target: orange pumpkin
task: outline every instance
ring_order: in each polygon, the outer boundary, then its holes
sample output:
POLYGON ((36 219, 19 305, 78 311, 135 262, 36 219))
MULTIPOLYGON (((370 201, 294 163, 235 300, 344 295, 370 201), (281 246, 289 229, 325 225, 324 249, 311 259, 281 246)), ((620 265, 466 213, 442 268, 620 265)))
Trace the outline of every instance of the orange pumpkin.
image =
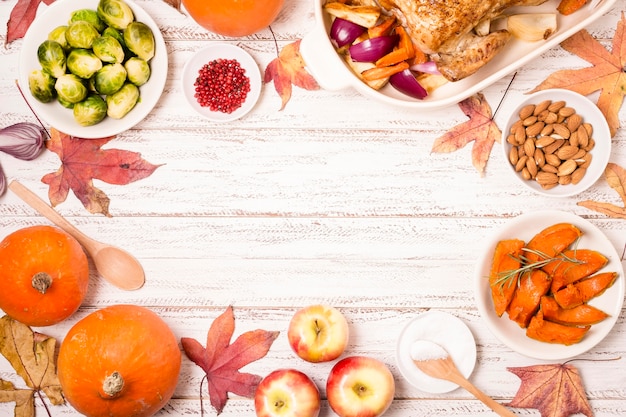
POLYGON ((20 229, 7 236, 0 244, 0 308, 12 318, 29 326, 46 326, 56 324, 73 314, 80 306, 87 292, 89 279, 89 265, 86 255, 78 241, 58 228, 42 225, 20 229))
POLYGON ((173 394, 178 380, 181 363, 181 354, 176 338, 166 323, 156 314, 147 308, 131 305, 113 305, 92 313, 75 324, 64 338, 60 348, 57 363, 58 375, 65 398, 79 412, 89 417, 151 417, 166 404, 173 394))
POLYGON ((233 37, 238 37, 250 35, 259 31, 270 25, 278 15, 285 0, 183 0, 182 2, 188 12, 198 24, 208 30, 221 35, 233 37))

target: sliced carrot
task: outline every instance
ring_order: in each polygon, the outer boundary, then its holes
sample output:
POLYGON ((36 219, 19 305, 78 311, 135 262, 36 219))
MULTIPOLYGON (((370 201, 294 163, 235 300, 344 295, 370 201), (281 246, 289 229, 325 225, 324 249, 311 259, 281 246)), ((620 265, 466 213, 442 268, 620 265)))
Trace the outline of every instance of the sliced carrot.
POLYGON ((568 326, 544 320, 543 314, 540 310, 531 320, 526 332, 527 336, 533 339, 549 343, 555 343, 567 345, 571 345, 580 342, 588 331, 591 326, 583 326, 579 327, 575 326, 568 326))
POLYGON ((409 55, 408 55, 406 50, 398 48, 385 55, 376 61, 375 65, 378 67, 385 67, 389 66, 394 65, 403 61, 410 59, 409 55))
POLYGON ((381 22, 372 28, 368 28, 367 32, 370 38, 374 38, 377 37, 390 35, 394 28, 396 24, 396 17, 393 15, 381 17, 381 22))
POLYGON ((375 67, 367 70, 361 73, 363 79, 370 81, 389 77, 395 74, 403 71, 409 68, 409 64, 405 61, 404 61, 397 64, 385 67, 375 67))
POLYGON ((560 4, 558 5, 557 10, 563 15, 568 15, 573 13, 577 11, 581 8, 586 4, 587 0, 561 0, 560 4))
POLYGON ((534 270, 529 273, 526 273, 521 277, 519 286, 514 294, 510 303, 506 310, 510 319, 516 322, 521 327, 526 329, 533 315, 538 311, 540 303, 542 297, 547 294, 550 288, 551 280, 549 276, 542 270, 534 270))
POLYGON ((517 287, 518 273, 511 272, 519 269, 521 264, 520 258, 525 242, 518 239, 500 240, 496 245, 492 261, 489 278, 491 293, 495 311, 498 316, 502 316, 512 299, 517 287), (503 283, 502 278, 505 272, 512 275, 503 283))
POLYGON ((551 276, 552 280, 551 288, 553 293, 565 287, 569 284, 574 283, 597 272, 607 264, 608 260, 605 256, 596 251, 588 249, 573 249, 562 252, 564 257, 573 261, 562 259, 555 260, 544 266, 542 269, 551 276))
POLYGON ((555 299, 562 308, 572 308, 588 301, 604 293, 607 288, 611 287, 619 275, 615 272, 603 272, 569 285, 553 294, 555 299))
POLYGON ((595 325, 610 316, 603 311, 588 304, 584 303, 572 308, 566 309, 561 308, 555 299, 550 296, 544 296, 541 300, 540 307, 545 319, 560 324, 577 326, 588 325, 595 325))

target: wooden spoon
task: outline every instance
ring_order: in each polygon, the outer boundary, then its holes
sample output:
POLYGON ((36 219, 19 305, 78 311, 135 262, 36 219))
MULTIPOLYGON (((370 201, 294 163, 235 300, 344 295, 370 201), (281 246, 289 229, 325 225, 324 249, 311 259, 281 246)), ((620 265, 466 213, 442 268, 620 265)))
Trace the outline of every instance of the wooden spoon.
POLYGON ((436 343, 425 340, 418 340, 411 345, 411 356, 416 366, 424 373, 432 377, 446 380, 456 384, 464 388, 489 407, 499 415, 507 417, 517 417, 511 411, 482 392, 464 377, 454 363, 447 351, 441 346, 436 343))
POLYGON ((129 253, 116 247, 96 241, 84 234, 64 218, 60 214, 34 193, 17 181, 13 180, 8 186, 11 190, 29 205, 77 240, 85 249, 93 260, 96 268, 102 278, 119 288, 125 290, 135 290, 141 288, 145 281, 145 273, 140 263, 129 253))

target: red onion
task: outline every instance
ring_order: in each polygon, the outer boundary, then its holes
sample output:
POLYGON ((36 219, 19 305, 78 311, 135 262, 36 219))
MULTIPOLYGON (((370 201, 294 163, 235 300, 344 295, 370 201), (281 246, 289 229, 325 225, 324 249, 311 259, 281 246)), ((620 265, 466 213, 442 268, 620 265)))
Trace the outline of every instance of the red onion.
POLYGON ((417 80, 414 75, 410 69, 407 69, 401 72, 392 75, 389 79, 389 83, 396 89, 401 92, 414 98, 420 99, 424 99, 428 94, 428 93, 417 80))
POLYGON ((391 51, 398 41, 398 36, 393 35, 391 36, 382 36, 368 39, 353 45, 348 50, 353 61, 360 62, 374 62, 376 61, 391 51))
POLYGON ((33 123, 22 122, 4 128, 0 130, 0 152, 3 152, 23 160, 31 160, 36 158, 42 152, 44 145, 44 136, 45 132, 43 128, 33 123))
POLYGON ((340 48, 351 43, 367 30, 366 28, 350 21, 340 18, 335 18, 330 29, 330 37, 336 44, 336 46, 340 48))
MULTIPOLYGON (((39 126, 32 123, 22 122, 4 128, 0 130, 0 152, 3 152, 23 160, 31 160, 40 155, 44 147, 44 129, 39 126)), ((0 165, 0 196, 6 191, 6 179, 2 168, 0 165)))
POLYGON ((440 71, 439 71, 435 62, 433 61, 426 61, 428 62, 413 65, 409 68, 413 71, 414 71, 436 75, 441 75, 440 71))

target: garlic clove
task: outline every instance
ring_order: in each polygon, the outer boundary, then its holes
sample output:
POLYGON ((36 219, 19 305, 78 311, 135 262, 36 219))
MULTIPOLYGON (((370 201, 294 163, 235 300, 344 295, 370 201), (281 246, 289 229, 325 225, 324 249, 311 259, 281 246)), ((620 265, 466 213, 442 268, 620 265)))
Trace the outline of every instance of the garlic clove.
POLYGON ((510 33, 517 38, 525 41, 529 41, 533 42, 548 39, 557 29, 557 17, 556 13, 539 13, 535 14, 518 14, 507 17, 507 28, 510 33))

